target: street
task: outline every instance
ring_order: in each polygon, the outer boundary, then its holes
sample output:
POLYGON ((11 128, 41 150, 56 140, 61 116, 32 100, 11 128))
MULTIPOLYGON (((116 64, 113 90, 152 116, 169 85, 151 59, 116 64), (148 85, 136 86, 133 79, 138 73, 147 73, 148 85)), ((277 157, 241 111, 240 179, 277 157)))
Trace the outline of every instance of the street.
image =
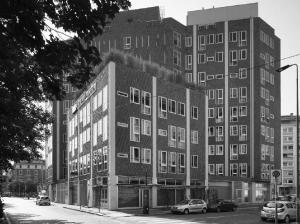
POLYGON ((148 216, 144 216, 140 214, 129 214, 121 216, 115 216, 111 212, 109 216, 101 216, 72 210, 64 208, 60 205, 54 204, 50 206, 37 206, 34 199, 16 198, 12 197, 10 198, 4 198, 5 207, 5 211, 8 215, 9 219, 12 224, 24 224, 29 223, 38 224, 71 223, 78 224, 109 223, 113 224, 132 223, 138 224, 147 223, 155 224, 162 223, 180 224, 185 223, 189 224, 193 223, 208 224, 252 224, 265 223, 260 220, 259 211, 257 208, 243 209, 239 209, 235 212, 210 213, 204 214, 176 215, 170 213, 157 215, 151 214, 148 216))

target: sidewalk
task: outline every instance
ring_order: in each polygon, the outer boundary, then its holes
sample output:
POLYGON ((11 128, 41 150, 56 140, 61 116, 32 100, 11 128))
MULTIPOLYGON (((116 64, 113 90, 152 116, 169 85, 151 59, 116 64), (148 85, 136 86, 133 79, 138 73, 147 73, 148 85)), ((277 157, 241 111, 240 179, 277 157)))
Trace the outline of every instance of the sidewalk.
POLYGON ((170 213, 170 210, 166 208, 152 208, 149 210, 149 214, 143 214, 143 210, 142 208, 136 209, 128 209, 113 211, 106 209, 100 209, 100 213, 98 208, 91 208, 80 206, 82 207, 75 205, 71 205, 56 203, 52 202, 53 205, 62 207, 62 208, 74 210, 78 211, 106 217, 121 217, 140 216, 159 215, 166 214, 170 213))

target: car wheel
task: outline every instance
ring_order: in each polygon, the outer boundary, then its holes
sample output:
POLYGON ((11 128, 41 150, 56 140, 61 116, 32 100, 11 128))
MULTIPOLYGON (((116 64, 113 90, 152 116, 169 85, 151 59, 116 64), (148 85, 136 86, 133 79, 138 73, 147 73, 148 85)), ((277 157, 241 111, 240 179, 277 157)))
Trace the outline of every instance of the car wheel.
POLYGON ((288 215, 284 217, 286 218, 284 219, 285 223, 290 223, 290 217, 288 215))
POLYGON ((266 218, 261 217, 262 222, 263 221, 266 221, 266 218))
POLYGON ((189 214, 189 210, 188 209, 184 209, 184 214, 187 214, 185 215, 189 214))
POLYGON ((217 207, 216 210, 218 213, 222 211, 221 210, 220 207, 217 207))
POLYGON ((206 214, 207 210, 206 208, 203 208, 202 211, 203 214, 206 214))

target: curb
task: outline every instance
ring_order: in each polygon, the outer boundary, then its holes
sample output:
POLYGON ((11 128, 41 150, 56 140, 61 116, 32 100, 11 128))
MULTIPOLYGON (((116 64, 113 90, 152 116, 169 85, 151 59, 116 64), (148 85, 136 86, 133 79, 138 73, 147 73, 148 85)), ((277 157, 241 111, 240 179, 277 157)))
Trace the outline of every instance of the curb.
POLYGON ((88 211, 80 210, 81 209, 71 208, 66 206, 62 206, 63 208, 76 211, 87 213, 96 215, 101 216, 106 216, 104 214, 100 213, 96 213, 88 211))

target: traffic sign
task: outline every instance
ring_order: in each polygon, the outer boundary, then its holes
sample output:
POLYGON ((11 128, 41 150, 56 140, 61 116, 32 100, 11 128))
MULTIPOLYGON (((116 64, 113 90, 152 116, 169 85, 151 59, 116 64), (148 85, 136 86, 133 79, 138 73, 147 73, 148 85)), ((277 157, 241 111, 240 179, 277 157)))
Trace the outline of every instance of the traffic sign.
POLYGON ((271 171, 271 183, 275 184, 275 181, 277 185, 281 185, 282 183, 282 170, 280 169, 274 169, 272 170, 271 171))

